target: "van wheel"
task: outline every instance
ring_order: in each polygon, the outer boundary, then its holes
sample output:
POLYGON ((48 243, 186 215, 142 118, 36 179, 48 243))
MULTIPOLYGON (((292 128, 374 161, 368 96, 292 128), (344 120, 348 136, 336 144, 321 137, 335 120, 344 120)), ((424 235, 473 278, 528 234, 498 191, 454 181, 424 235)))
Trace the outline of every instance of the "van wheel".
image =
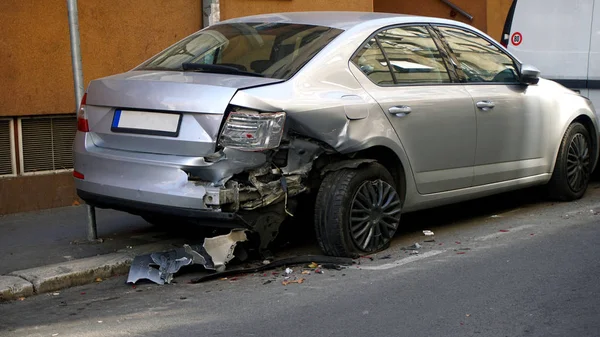
POLYGON ((581 124, 576 122, 570 125, 565 134, 561 143, 552 178, 548 184, 549 195, 554 199, 565 201, 570 201, 578 199, 582 197, 587 189, 590 180, 591 166, 591 153, 592 149, 589 134, 586 128, 581 124))
POLYGON ((318 243, 325 254, 334 256, 351 257, 356 257, 362 254, 376 252, 387 248, 398 227, 401 214, 401 200, 396 190, 392 176, 382 165, 374 163, 357 169, 344 169, 330 173, 326 175, 317 194, 315 212, 315 229, 318 243))

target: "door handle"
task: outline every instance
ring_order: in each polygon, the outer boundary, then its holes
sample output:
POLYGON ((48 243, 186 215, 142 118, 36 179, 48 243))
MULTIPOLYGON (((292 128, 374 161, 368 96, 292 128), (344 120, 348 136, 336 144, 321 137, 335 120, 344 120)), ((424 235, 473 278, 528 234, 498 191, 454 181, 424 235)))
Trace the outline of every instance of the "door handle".
POLYGON ((412 109, 408 106, 393 106, 388 109, 389 113, 393 114, 399 117, 401 117, 411 113, 412 111, 412 109))
POLYGON ((495 104, 491 101, 480 101, 476 103, 477 108, 482 109, 480 110, 487 111, 493 109, 495 106, 495 104))

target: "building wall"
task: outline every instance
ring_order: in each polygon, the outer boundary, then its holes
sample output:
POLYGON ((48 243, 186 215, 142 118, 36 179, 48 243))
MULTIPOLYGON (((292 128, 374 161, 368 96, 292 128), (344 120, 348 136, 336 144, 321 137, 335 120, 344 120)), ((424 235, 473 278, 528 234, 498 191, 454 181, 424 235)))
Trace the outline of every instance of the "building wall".
POLYGON ((497 41, 501 41, 504 25, 509 11, 512 4, 513 0, 488 0, 487 7, 487 27, 488 25, 487 33, 497 41))
MULTIPOLYGON (((38 141, 35 134, 29 134, 30 144, 34 141, 40 146, 31 148, 29 153, 39 159, 56 158, 54 152, 47 151, 50 139, 54 145, 58 140, 74 136, 75 127, 74 113, 76 104, 74 96, 67 8, 66 0, 0 0, 0 7, 0 119, 7 117, 14 122, 14 135, 13 144, 18 144, 26 138, 24 134, 19 138, 18 118, 42 117, 49 127, 50 115, 67 116, 73 119, 73 127, 62 127, 62 133, 52 134, 48 132, 41 134, 38 141)), ((86 87, 90 80, 128 70, 180 39, 202 28, 202 0, 78 0, 78 6, 84 82, 86 87)), ((70 205, 77 201, 71 172, 48 171, 35 175, 25 171, 19 160, 19 146, 14 146, 17 170, 15 174, 0 178, 0 214, 5 214, 70 205)), ((63 144, 62 150, 68 152, 68 147, 63 144)))
POLYGON ((439 0, 425 0, 415 1, 401 0, 397 1, 381 0, 374 0, 374 10, 377 12, 385 12, 409 14, 437 17, 456 20, 469 24, 485 32, 497 41, 500 41, 505 21, 509 10, 513 0, 481 0, 477 1, 469 0, 452 0, 450 1, 473 16, 473 21, 468 20, 467 18, 455 12, 447 5, 439 0))
POLYGON ((472 25, 483 31, 487 30, 487 10, 486 1, 482 0, 478 1, 468 0, 452 0, 453 3, 473 16, 473 21, 470 21, 465 17, 455 12, 446 4, 439 0, 430 0, 410 1, 402 0, 398 1, 382 0, 374 0, 374 11, 379 12, 383 12, 409 14, 436 17, 451 19, 467 23, 472 25))
POLYGON ((243 16, 267 13, 305 11, 329 11, 333 10, 358 11, 362 11, 373 12, 373 0, 220 0, 221 10, 221 20, 243 16))
POLYGON ((48 174, 32 176, 23 176, 11 178, 4 178, 0 179, 0 215, 21 212, 73 205, 80 202, 75 193, 74 181, 71 173, 61 173, 57 174, 48 174))
MULTIPOLYGON (((0 8, 0 60, 0 101, 2 105, 0 116, 15 116, 66 113, 74 112, 75 106, 66 0, 1 0, 0 8)), ((183 37, 201 28, 202 24, 201 0, 102 0, 79 0, 79 21, 84 80, 86 84, 92 79, 128 70, 183 37)))

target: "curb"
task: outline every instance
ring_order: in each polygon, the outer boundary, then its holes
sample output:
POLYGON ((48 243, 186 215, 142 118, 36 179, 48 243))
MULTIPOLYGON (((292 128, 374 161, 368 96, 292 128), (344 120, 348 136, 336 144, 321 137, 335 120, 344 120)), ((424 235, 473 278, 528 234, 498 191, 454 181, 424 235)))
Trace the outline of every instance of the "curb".
POLYGON ((138 255, 168 250, 173 248, 172 243, 166 242, 145 245, 108 254, 74 260, 50 265, 11 272, 7 275, 0 276, 0 302, 17 299, 43 293, 51 292, 71 287, 93 283, 98 278, 108 278, 113 276, 127 273, 134 257, 138 255))

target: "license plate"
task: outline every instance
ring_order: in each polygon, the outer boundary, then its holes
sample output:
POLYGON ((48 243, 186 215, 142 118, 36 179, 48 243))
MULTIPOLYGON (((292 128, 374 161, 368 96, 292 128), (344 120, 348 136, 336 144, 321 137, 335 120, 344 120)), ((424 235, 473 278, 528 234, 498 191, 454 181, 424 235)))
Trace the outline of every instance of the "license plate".
POLYGON ((181 123, 182 115, 178 113, 165 113, 129 110, 115 110, 112 123, 111 130, 114 132, 133 133, 176 137, 178 136, 181 123))

